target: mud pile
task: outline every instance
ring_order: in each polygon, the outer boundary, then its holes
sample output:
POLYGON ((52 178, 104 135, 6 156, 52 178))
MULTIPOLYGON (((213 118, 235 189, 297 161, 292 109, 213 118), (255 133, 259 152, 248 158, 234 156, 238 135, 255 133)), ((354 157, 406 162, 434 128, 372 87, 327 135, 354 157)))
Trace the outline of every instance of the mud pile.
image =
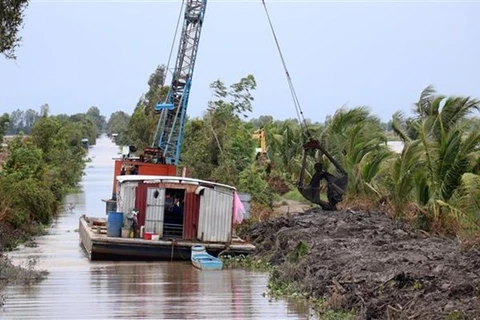
POLYGON ((240 231, 241 236, 249 237, 257 247, 256 257, 267 259, 279 267, 276 275, 280 281, 295 282, 311 297, 326 299, 325 307, 340 310, 354 310, 361 319, 480 319, 480 252, 473 249, 465 249, 455 240, 429 236, 417 231, 411 231, 380 213, 343 211, 335 212, 311 211, 268 220, 246 227, 240 231))

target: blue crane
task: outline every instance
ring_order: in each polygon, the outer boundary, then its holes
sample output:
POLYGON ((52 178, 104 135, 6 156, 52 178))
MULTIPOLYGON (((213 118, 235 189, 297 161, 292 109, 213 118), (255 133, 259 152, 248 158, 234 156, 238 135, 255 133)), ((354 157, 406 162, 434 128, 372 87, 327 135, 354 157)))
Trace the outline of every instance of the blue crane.
POLYGON ((157 104, 154 110, 160 113, 159 119, 154 139, 152 143, 152 148, 156 145, 163 154, 166 164, 178 165, 183 137, 183 131, 194 69, 199 43, 207 2, 207 0, 187 0, 185 7, 184 20, 180 38, 177 56, 170 87, 165 101, 157 104))

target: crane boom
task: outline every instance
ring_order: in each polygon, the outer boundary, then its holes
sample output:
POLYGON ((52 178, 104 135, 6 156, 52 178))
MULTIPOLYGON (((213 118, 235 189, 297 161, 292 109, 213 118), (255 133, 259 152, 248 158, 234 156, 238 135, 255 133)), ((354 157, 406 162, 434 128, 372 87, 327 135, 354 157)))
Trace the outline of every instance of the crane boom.
POLYGON ((185 120, 194 69, 199 43, 200 36, 207 4, 207 0, 186 0, 184 19, 180 40, 178 52, 170 87, 165 101, 157 104, 155 109, 160 115, 152 146, 153 148, 156 143, 158 147, 162 152, 167 164, 178 165, 180 154, 185 120))

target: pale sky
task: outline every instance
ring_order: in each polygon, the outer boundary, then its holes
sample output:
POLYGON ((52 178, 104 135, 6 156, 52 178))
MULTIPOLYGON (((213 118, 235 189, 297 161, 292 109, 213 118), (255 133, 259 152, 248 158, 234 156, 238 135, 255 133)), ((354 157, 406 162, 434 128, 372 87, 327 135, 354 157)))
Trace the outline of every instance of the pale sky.
MULTIPOLYGON (((423 88, 431 84, 442 94, 468 95, 480 98, 480 87, 477 81, 480 70, 480 2, 474 1, 266 1, 290 72, 306 118, 321 122, 341 106, 368 105, 376 116, 387 122, 396 110, 409 111, 423 88)), ((17 62, 0 57, 0 112, 10 112, 18 108, 39 110, 40 104, 49 103, 52 114, 86 112, 90 106, 97 106, 106 117, 119 109, 131 114, 140 96, 148 89, 147 80, 157 65, 167 62, 181 1, 48 1, 32 0, 26 12, 22 46, 17 50, 17 62)), ((212 94, 208 84, 219 78, 229 84, 250 73, 257 79, 253 117, 271 115, 279 119, 296 117, 281 62, 260 0, 230 1, 210 0, 207 7, 187 114, 193 117, 202 115, 212 94)))

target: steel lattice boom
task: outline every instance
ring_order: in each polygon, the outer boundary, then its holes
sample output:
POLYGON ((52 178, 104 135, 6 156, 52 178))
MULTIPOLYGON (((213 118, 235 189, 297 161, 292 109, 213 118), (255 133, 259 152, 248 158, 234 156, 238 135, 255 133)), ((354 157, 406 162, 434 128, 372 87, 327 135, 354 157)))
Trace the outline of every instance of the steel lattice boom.
POLYGON ((183 135, 184 124, 196 57, 198 49, 200 36, 206 8, 207 0, 187 0, 185 8, 184 21, 182 29, 177 57, 170 87, 166 100, 162 103, 157 104, 155 110, 160 112, 160 116, 155 136, 152 146, 153 148, 158 140, 158 146, 163 153, 166 163, 178 165, 183 135))

